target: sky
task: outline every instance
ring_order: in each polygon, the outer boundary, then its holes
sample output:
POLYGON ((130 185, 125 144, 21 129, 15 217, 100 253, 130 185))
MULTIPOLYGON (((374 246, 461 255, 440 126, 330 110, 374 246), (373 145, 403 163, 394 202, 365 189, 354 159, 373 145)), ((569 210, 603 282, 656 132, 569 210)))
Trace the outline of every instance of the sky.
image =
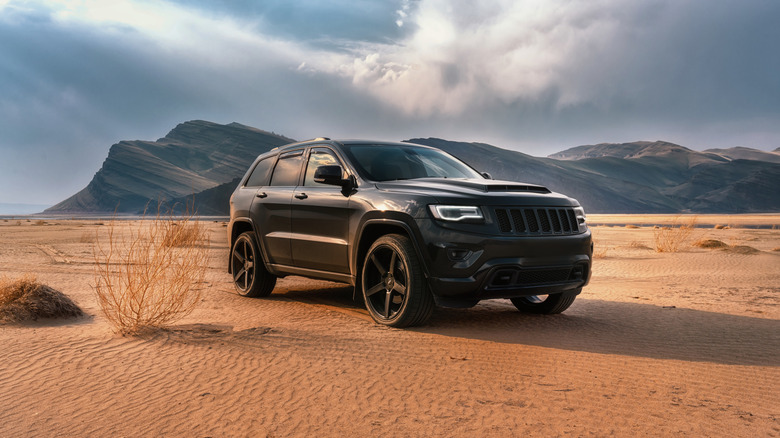
POLYGON ((775 0, 419 0, 262 0, 154 0, 0 0, 0 203, 55 204, 85 187, 103 162, 111 145, 122 140, 157 140, 183 121, 199 119, 222 123, 238 122, 298 139, 318 137, 394 140, 423 137, 482 142, 542 157, 577 145, 644 140, 665 140, 697 150, 741 146, 770 150, 780 147, 780 3, 775 0))

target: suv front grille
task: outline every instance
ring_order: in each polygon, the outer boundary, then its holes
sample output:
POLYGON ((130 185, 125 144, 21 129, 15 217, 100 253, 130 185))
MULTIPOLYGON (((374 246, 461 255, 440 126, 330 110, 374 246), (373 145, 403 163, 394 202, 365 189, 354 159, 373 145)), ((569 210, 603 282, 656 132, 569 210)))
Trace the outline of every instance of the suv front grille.
POLYGON ((521 209, 497 208, 494 211, 500 232, 505 233, 530 235, 541 234, 547 234, 570 235, 579 233, 576 216, 572 208, 529 208, 521 209))

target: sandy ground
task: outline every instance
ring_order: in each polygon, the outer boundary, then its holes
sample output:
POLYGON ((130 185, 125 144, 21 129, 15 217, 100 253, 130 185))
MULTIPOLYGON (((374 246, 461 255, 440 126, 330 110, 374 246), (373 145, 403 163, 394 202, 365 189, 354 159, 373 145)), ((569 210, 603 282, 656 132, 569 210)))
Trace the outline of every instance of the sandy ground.
MULTIPOLYGON (((730 229, 700 228, 693 239, 710 238, 757 251, 690 248, 676 254, 654 252, 652 221, 621 217, 605 223, 648 225, 637 228, 621 226, 594 226, 597 255, 592 282, 567 312, 556 316, 530 316, 517 313, 508 301, 487 301, 471 309, 438 309, 427 327, 401 330, 375 326, 365 310, 350 302, 350 287, 292 277, 280 280, 274 295, 265 299, 241 298, 234 293, 224 266, 227 250, 224 223, 209 222, 212 255, 202 302, 192 314, 168 330, 137 337, 117 336, 99 312, 92 288, 92 242, 95 231, 105 227, 97 221, 0 221, 0 274, 12 277, 33 272, 43 282, 69 295, 91 316, 81 319, 0 326, 0 437, 45 436, 469 436, 780 436, 780 230, 739 228, 735 219, 730 229)), ((760 216, 760 224, 780 225, 780 216, 760 216)), ((700 217, 700 224, 719 220, 700 217)))

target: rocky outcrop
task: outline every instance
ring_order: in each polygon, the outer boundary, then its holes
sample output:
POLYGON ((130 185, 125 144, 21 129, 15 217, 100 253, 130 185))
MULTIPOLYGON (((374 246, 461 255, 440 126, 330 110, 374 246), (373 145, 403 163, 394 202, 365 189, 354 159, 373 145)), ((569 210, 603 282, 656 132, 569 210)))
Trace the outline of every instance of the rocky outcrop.
POLYGON ((285 137, 236 123, 225 125, 204 121, 190 121, 178 125, 164 137, 154 141, 122 141, 112 146, 103 165, 85 189, 45 211, 51 213, 89 212, 94 213, 118 212, 133 213, 143 210, 148 203, 156 204, 158 200, 168 201, 199 193, 231 181, 243 175, 253 160, 260 154, 273 148, 294 141, 285 137))

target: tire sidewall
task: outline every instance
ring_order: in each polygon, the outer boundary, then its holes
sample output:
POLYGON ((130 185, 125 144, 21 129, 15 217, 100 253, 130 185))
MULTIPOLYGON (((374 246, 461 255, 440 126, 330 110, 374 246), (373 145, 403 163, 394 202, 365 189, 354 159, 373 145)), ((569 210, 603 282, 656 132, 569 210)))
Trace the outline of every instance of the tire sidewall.
POLYGON ((387 235, 376 240, 371 246, 367 252, 363 263, 363 267, 361 273, 361 282, 362 296, 368 310, 374 320, 382 324, 391 326, 399 320, 405 317, 408 306, 411 298, 410 294, 419 292, 415 290, 413 284, 415 280, 411 269, 411 263, 415 260, 410 260, 410 255, 399 243, 397 238, 393 235, 387 235), (373 252, 382 248, 388 248, 397 253, 402 260, 403 265, 406 276, 407 293, 400 308, 392 318, 385 319, 383 315, 377 314, 370 302, 370 298, 366 296, 366 270, 370 262, 369 257, 373 252))
POLYGON ((238 285, 235 278, 236 268, 235 266, 231 266, 231 271, 233 274, 233 284, 238 294, 242 296, 251 296, 258 278, 258 258, 259 252, 254 237, 254 233, 250 232, 244 232, 236 240, 233 246, 233 250, 231 252, 231 263, 234 263, 234 254, 238 245, 244 242, 248 242, 252 252, 252 256, 254 263, 251 282, 247 286, 246 290, 242 290, 238 285))

